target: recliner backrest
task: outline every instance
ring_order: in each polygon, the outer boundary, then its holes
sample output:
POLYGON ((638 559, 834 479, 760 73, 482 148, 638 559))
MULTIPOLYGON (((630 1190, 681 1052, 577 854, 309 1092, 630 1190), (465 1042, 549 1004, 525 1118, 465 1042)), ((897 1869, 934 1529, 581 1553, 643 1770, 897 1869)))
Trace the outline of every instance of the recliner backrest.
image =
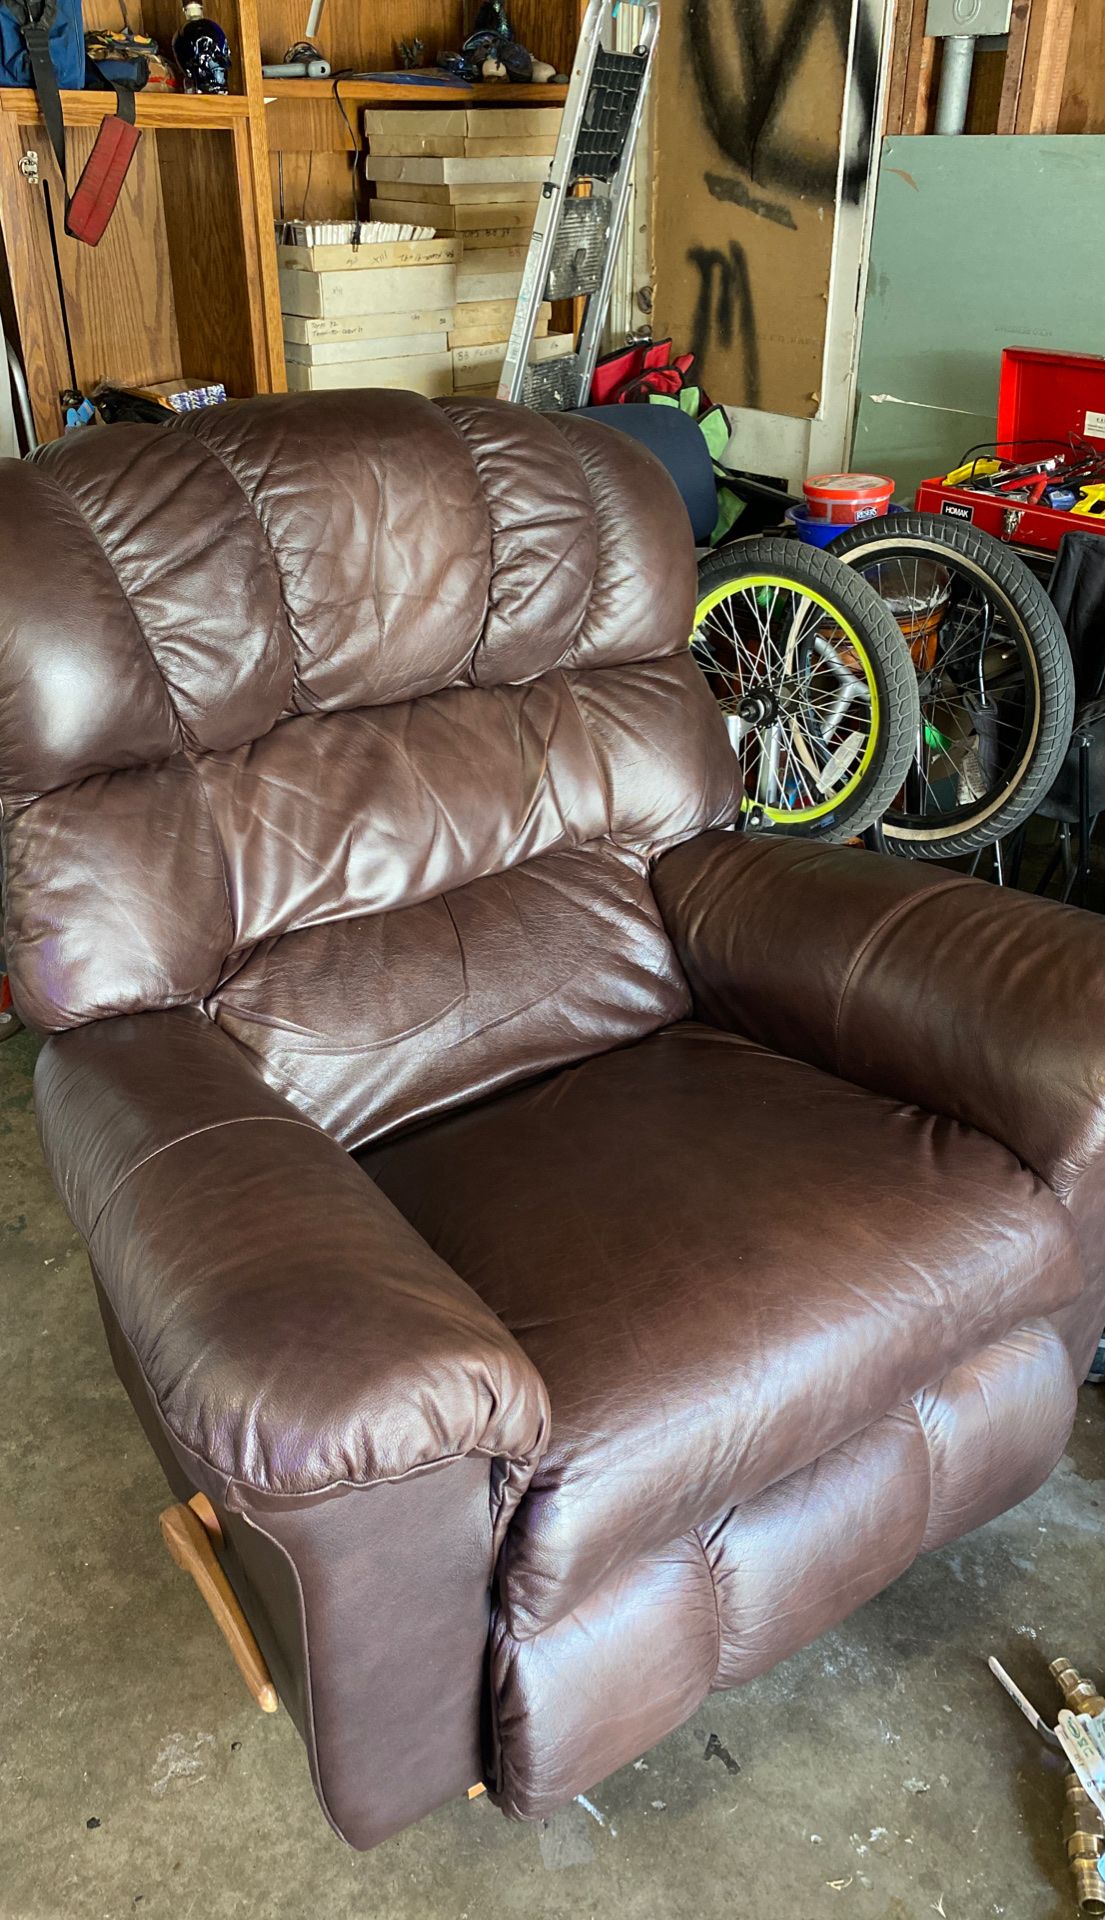
POLYGON ((8 965, 19 1010, 44 1029, 199 1002, 253 1054, 268 1079, 349 1145, 441 1106, 648 1031, 686 1010, 686 991, 651 898, 645 864, 657 850, 735 815, 739 778, 722 722, 688 651, 695 569, 684 511, 664 472, 641 448, 603 426, 482 402, 363 392, 263 399, 196 414, 170 427, 89 428, 0 471, 0 546, 5 594, 0 646, 0 758, 8 965))

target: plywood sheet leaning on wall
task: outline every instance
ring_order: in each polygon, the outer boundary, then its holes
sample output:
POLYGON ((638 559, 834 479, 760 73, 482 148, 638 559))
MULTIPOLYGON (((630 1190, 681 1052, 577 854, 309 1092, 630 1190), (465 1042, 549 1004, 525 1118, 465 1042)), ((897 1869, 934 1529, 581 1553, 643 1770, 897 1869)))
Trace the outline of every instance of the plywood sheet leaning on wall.
MULTIPOLYGON (((845 80, 852 37, 851 0, 673 0, 664 8, 655 96, 656 161, 653 211, 654 331, 698 352, 705 384, 716 400, 809 418, 819 406, 845 80)), ((858 8, 852 83, 865 92, 864 110, 854 117, 869 131, 877 65, 868 8, 858 8)), ((844 197, 856 199, 867 174, 867 144, 844 157, 844 197)))
POLYGON ((885 141, 881 162, 859 368, 859 405, 853 459, 858 468, 895 475, 899 497, 909 499, 921 479, 945 472, 994 434, 1001 352, 1006 345, 1100 354, 1105 293, 1105 250, 1086 241, 1100 221, 1101 181, 1105 174, 1105 137, 990 135, 958 138, 906 137, 885 141))

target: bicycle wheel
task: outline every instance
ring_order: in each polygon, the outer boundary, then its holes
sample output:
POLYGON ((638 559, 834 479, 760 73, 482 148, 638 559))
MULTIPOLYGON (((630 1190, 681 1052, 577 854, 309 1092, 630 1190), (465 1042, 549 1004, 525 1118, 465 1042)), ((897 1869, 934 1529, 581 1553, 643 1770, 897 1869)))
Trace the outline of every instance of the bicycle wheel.
POLYGON ((1012 832, 1026 820, 1056 778, 1071 736, 1074 702, 1073 670, 1063 627, 1046 593, 1024 562, 998 540, 975 528, 929 515, 900 515, 860 525, 841 535, 829 550, 884 595, 909 644, 918 681, 921 720, 910 771, 882 822, 888 850, 908 857, 945 858, 972 853, 1012 832))
POLYGON ((864 580, 828 555, 792 540, 769 538, 737 542, 707 557, 700 566, 692 650, 721 707, 744 774, 746 810, 756 809, 778 832, 842 840, 860 832, 878 818, 899 789, 914 752, 918 722, 916 677, 903 635, 878 594, 864 580))

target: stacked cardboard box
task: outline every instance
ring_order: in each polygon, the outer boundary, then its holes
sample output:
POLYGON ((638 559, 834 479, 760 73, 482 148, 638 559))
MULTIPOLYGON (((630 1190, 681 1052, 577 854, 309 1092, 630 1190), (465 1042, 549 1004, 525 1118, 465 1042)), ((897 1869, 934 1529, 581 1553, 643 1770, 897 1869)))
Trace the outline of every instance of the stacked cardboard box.
POLYGON ((453 238, 339 245, 279 247, 278 252, 288 385, 294 390, 371 386, 402 388, 433 396, 452 392, 453 368, 449 337, 454 328, 459 245, 453 238))
POLYGON ((548 160, 538 157, 495 158, 379 157, 371 152, 365 163, 374 180, 371 214, 375 220, 409 221, 432 226, 439 232, 460 233, 487 231, 521 233, 528 240, 548 160))
MULTIPOLYGON (((535 209, 557 142, 560 108, 438 109, 413 111, 367 110, 365 174, 373 184, 372 217, 381 220, 419 220, 458 245, 455 318, 447 335, 457 392, 494 393, 503 363, 526 258, 535 209)), ((551 306, 543 305, 538 318, 533 358, 552 356, 570 350, 569 336, 548 336, 551 306)))

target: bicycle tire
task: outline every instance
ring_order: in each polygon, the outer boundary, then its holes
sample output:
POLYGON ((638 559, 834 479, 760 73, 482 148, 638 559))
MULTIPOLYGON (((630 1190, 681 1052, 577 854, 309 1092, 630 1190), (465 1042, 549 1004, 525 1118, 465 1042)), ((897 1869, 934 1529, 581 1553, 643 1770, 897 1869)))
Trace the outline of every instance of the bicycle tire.
POLYGON ((898 625, 874 587, 828 554, 781 536, 735 541, 701 561, 692 648, 700 634, 703 607, 717 590, 728 585, 738 591, 765 576, 785 582, 799 596, 812 595, 859 640, 876 697, 878 720, 861 780, 814 823, 770 815, 770 831, 794 837, 810 837, 839 842, 855 837, 880 817, 899 789, 914 752, 919 716, 917 684, 909 649, 898 625))
POLYGON ((938 561, 948 554, 988 592, 1023 649, 1035 675, 1036 717, 1024 755, 1004 789, 995 797, 983 796, 974 819, 961 817, 929 830, 904 825, 891 808, 881 822, 887 850, 902 857, 940 859, 970 855, 1012 833, 1025 822, 1055 781, 1070 741, 1074 715, 1074 674, 1068 645, 1060 618, 1041 584, 1017 554, 983 530, 928 514, 903 514, 863 523, 844 532, 827 550, 850 568, 894 558, 899 549, 938 561))

